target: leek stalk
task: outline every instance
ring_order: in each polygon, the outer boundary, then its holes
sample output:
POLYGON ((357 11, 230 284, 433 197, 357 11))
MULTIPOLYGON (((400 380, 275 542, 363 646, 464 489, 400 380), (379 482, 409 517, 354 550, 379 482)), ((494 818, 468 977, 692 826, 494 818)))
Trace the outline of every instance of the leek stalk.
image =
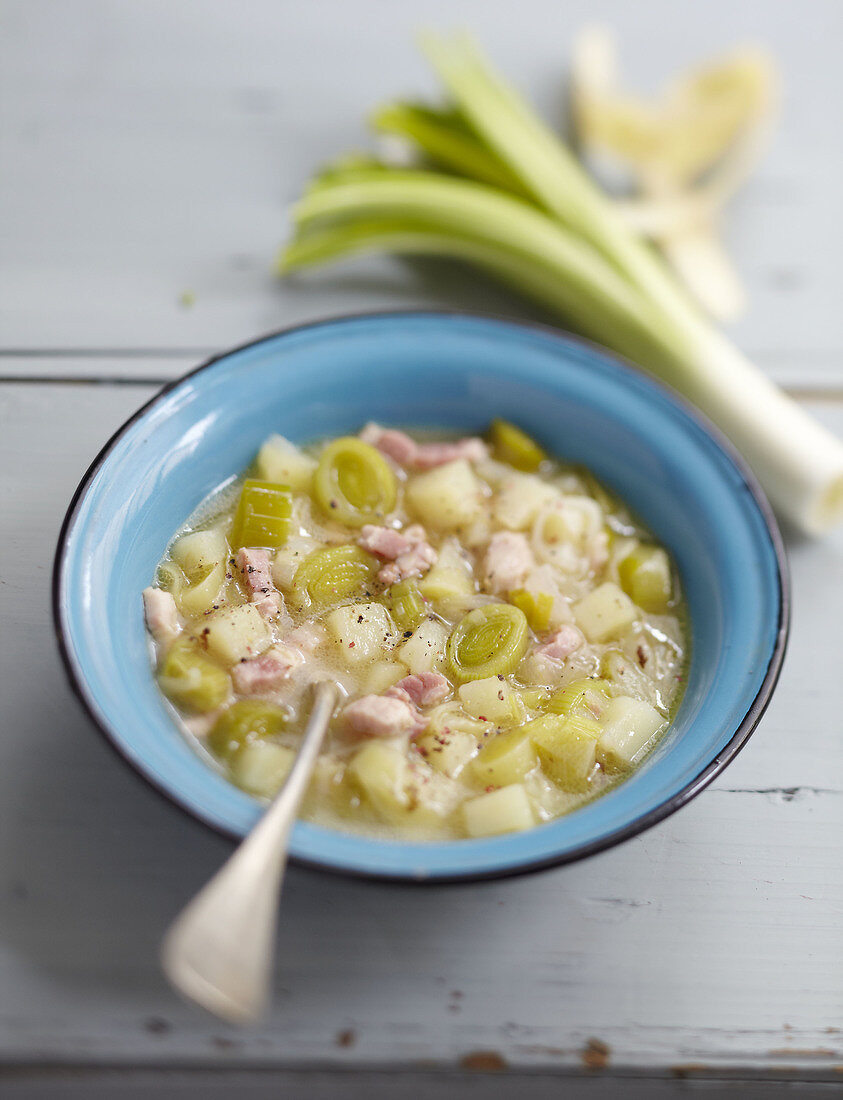
POLYGON ((628 226, 612 202, 592 182, 563 143, 495 73, 469 40, 426 38, 424 48, 453 102, 453 111, 425 113, 403 108, 379 116, 379 128, 398 131, 416 143, 428 157, 457 175, 356 162, 327 171, 294 208, 296 234, 279 262, 284 273, 367 251, 441 255, 473 263, 551 309, 579 331, 629 357, 688 397, 726 433, 751 464, 779 513, 807 533, 819 534, 843 520, 843 443, 789 399, 703 317, 650 247, 628 226), (488 178, 491 164, 500 181, 488 178), (513 177, 518 190, 503 183, 513 177))

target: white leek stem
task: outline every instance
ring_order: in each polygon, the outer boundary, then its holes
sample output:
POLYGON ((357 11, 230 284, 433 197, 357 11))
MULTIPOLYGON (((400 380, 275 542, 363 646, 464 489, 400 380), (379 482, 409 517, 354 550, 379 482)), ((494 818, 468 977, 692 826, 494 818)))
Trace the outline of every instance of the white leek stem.
POLYGON ((696 338, 695 369, 682 388, 685 394, 730 438, 756 473, 777 512, 808 534, 821 535, 843 521, 843 442, 801 408, 745 357, 731 342, 715 330, 700 323, 696 338))

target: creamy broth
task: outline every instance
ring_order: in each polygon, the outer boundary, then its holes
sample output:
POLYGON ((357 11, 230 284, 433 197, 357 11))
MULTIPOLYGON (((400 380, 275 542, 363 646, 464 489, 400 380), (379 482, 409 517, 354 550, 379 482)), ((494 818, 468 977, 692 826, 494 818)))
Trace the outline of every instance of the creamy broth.
POLYGON ((485 437, 443 441, 368 424, 359 435, 299 448, 278 435, 265 441, 251 470, 208 498, 176 534, 144 599, 158 681, 182 729, 232 781, 260 799, 275 795, 289 771, 306 718, 310 684, 325 677, 338 682, 342 694, 311 783, 302 816, 341 829, 418 839, 476 837, 526 829, 571 811, 629 775, 663 734, 682 694, 689 647, 679 580, 671 558, 618 499, 585 470, 555 460, 515 426, 496 420, 485 437))

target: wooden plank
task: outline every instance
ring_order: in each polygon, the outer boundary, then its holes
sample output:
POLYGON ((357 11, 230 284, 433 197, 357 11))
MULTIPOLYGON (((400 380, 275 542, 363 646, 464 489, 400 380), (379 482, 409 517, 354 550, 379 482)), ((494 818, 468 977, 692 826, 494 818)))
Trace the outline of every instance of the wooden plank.
MULTIPOLYGON (((499 63, 557 121, 562 115, 562 80, 571 34, 594 14, 590 0, 525 0, 514 22, 506 5, 479 5, 473 0, 429 0, 412 6, 372 0, 361 5, 207 1, 200 6, 162 1, 116 7, 105 0, 75 0, 58 6, 39 0, 9 0, 0 41, 0 233, 0 349, 187 349, 200 355, 297 321, 361 309, 443 305, 517 313, 524 308, 471 273, 379 259, 280 286, 271 274, 274 253, 286 234, 286 208, 314 167, 342 150, 366 145, 363 120, 374 104, 397 94, 430 94, 434 85, 412 42, 419 26, 473 25, 499 63), (190 309, 182 301, 185 290, 196 297, 190 309)), ((769 155, 727 219, 727 238, 751 291, 751 309, 734 330, 741 345, 777 378, 799 386, 839 384, 843 350, 843 317, 836 301, 843 268, 843 222, 840 216, 841 148, 832 104, 841 101, 843 78, 837 59, 843 12, 836 0, 815 0, 810 19, 795 19, 789 0, 770 0, 761 19, 752 7, 730 4, 684 6, 680 14, 671 0, 649 0, 644 7, 611 0, 600 12, 618 31, 631 81, 647 91, 678 67, 748 38, 766 40, 781 62, 785 92, 781 123, 769 155)))
MULTIPOLYGON (((170 994, 155 962, 159 938, 168 921, 225 856, 229 845, 155 796, 104 745, 68 694, 55 653, 46 599, 50 559, 62 512, 80 474, 107 434, 152 391, 142 386, 5 384, 0 389, 0 488, 6 531, 0 546, 0 658, 4 707, 3 767, 0 771, 0 1062, 208 1067, 453 1069, 478 1052, 493 1052, 514 1071, 584 1073, 594 1039, 606 1044, 607 1074, 668 1072, 692 1063, 725 1072, 736 1067, 775 1075, 787 1067, 829 1080, 843 1062, 840 835, 843 824, 843 748, 839 735, 838 623, 843 612, 842 535, 821 543, 791 542, 796 611, 790 657, 777 695, 756 736, 714 787, 654 831, 585 863, 523 879, 480 885, 401 889, 292 869, 284 895, 275 1008, 267 1024, 245 1033, 211 1021, 170 994)), ((843 430, 843 404, 814 408, 836 430, 843 430)))
POLYGON ((797 1094, 800 1100, 827 1100, 839 1092, 839 1081, 809 1081, 784 1073, 781 1080, 726 1079, 712 1076, 701 1078, 687 1072, 670 1079, 607 1076, 599 1072, 589 1077, 542 1073, 527 1074, 418 1071, 411 1076, 405 1073, 361 1070, 350 1072, 314 1071, 199 1069, 154 1071, 55 1068, 14 1072, 4 1078, 0 1070, 4 1100, 110 1100, 117 1096, 124 1100, 153 1095, 159 1100, 230 1100, 275 1100, 279 1097, 305 1097, 312 1100, 394 1100, 451 1100, 456 1093, 463 1100, 510 1100, 514 1093, 526 1100, 592 1100, 615 1100, 622 1087, 624 1100, 665 1100, 676 1097, 715 1097, 719 1100, 757 1100, 797 1094))

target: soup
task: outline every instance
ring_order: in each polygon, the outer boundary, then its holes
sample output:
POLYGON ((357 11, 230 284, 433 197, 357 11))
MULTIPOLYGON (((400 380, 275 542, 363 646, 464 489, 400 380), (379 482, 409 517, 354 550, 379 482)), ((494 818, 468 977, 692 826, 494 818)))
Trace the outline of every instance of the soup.
POLYGON ((265 440, 251 469, 209 497, 174 537, 144 598, 158 682, 184 732, 231 781, 258 798, 272 798, 288 775, 306 719, 310 684, 329 677, 342 691, 303 806, 303 817, 337 828, 417 839, 479 837, 527 829, 565 814, 624 779, 660 738, 681 696, 689 647, 679 578, 671 559, 626 507, 586 470, 555 460, 515 425, 498 420, 483 438, 439 439, 369 424, 360 433, 300 448, 279 435, 265 440))

